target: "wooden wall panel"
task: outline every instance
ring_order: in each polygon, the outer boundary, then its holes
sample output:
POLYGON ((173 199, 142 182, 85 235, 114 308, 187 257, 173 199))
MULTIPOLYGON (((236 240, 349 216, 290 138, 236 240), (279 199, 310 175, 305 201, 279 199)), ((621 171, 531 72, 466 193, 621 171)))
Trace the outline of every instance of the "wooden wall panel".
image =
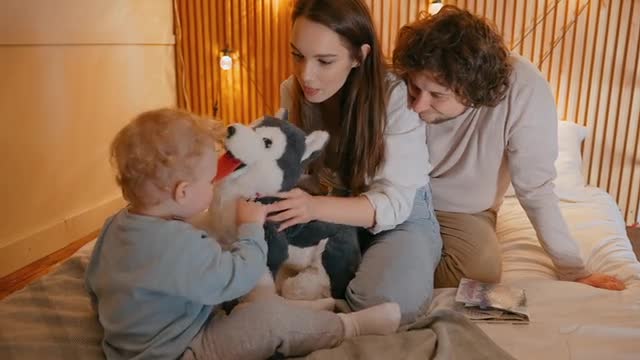
MULTIPOLYGON (((640 200, 640 162, 639 158, 640 80, 639 68, 640 28, 640 0, 444 0, 445 4, 454 4, 488 18, 494 22, 511 48, 533 61, 548 79, 557 99, 559 117, 590 127, 592 132, 584 144, 585 175, 590 184, 605 189, 616 199, 628 223, 637 222, 640 200)), ((291 74, 292 67, 289 54, 290 16, 292 0, 175 0, 178 79, 181 106, 202 114, 215 115, 228 122, 248 122, 266 113, 273 113, 279 105, 279 83, 291 74), (221 50, 226 47, 234 49, 234 69, 223 72, 218 65, 221 50)), ((371 9, 385 55, 390 57, 398 27, 417 18, 428 6, 427 0, 364 0, 371 9)))
POLYGON ((289 18, 291 2, 287 0, 258 1, 252 0, 231 1, 225 0, 174 0, 176 46, 179 99, 179 106, 204 115, 215 116, 227 122, 248 122, 266 113, 273 113, 277 108, 279 101, 279 83, 291 73, 288 44, 290 23, 289 18), (222 70, 218 64, 224 49, 231 49, 234 66, 229 70, 222 70))

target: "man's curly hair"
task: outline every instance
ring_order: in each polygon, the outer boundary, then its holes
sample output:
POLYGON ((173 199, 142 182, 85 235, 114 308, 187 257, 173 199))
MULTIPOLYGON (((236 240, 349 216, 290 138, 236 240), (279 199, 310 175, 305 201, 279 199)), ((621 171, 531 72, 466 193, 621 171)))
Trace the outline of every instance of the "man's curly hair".
POLYGON ((505 96, 509 86, 512 66, 509 60, 509 52, 501 36, 492 23, 454 6, 446 5, 436 15, 424 17, 400 29, 393 54, 393 66, 403 76, 413 73, 426 71, 431 74, 438 83, 451 89, 466 106, 496 106, 505 96))

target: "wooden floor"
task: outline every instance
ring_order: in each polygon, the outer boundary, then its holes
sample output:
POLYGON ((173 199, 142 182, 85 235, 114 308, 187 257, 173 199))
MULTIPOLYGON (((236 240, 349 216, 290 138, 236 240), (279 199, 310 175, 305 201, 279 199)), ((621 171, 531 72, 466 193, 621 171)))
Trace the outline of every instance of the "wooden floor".
POLYGON ((95 239, 98 234, 99 230, 96 230, 88 235, 70 244, 64 248, 30 264, 23 268, 0 279, 0 299, 24 287, 31 282, 54 269, 55 265, 68 258, 80 248, 91 240, 95 239))
MULTIPOLYGON (((97 237, 99 230, 96 231, 58 251, 19 270, 0 279, 0 299, 24 287, 31 282, 51 271, 56 265, 69 257, 85 244, 97 237)), ((640 260, 640 226, 633 228, 627 228, 627 232, 631 241, 631 243, 637 258, 640 260)))

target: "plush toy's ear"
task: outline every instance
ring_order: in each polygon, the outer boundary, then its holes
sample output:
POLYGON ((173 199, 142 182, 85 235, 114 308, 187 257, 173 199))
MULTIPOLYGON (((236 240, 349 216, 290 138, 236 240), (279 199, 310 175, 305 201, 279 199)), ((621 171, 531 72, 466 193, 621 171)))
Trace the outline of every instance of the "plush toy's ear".
POLYGON ((301 162, 311 157, 315 153, 319 151, 324 147, 327 142, 329 138, 329 134, 325 131, 318 130, 314 131, 308 135, 305 140, 305 151, 302 157, 301 162))

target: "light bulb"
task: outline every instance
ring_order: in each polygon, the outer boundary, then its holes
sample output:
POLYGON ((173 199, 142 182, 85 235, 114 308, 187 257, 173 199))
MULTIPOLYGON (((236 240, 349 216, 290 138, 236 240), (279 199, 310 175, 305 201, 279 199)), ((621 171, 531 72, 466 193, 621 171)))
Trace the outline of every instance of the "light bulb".
POLYGON ((219 63, 221 68, 224 70, 229 70, 232 68, 233 62, 232 58, 228 54, 224 54, 226 55, 221 56, 220 61, 219 63))
POLYGON ((434 15, 439 12, 443 5, 441 1, 434 1, 430 3, 428 8, 428 12, 430 15, 434 15))

